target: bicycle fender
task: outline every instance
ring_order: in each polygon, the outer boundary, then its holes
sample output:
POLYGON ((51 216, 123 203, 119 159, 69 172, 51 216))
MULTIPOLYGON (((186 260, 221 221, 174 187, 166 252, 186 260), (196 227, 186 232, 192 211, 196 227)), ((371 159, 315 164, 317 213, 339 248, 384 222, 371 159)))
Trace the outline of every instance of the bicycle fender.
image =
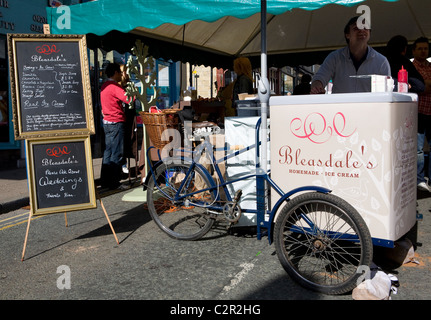
POLYGON ((150 178, 152 178, 152 171, 157 170, 155 169, 163 163, 163 161, 158 161, 158 162, 151 166, 151 168, 149 172, 147 172, 147 174, 145 178, 145 180, 143 184, 143 191, 146 191, 150 178))
POLYGON ((289 201, 289 198, 293 195, 300 192, 309 191, 315 192, 328 193, 332 192, 331 190, 326 188, 315 186, 302 186, 304 187, 299 187, 291 190, 280 198, 273 207, 268 221, 271 227, 272 228, 268 228, 268 236, 269 244, 271 244, 273 239, 272 236, 275 223, 274 219, 280 207, 285 201, 289 201))

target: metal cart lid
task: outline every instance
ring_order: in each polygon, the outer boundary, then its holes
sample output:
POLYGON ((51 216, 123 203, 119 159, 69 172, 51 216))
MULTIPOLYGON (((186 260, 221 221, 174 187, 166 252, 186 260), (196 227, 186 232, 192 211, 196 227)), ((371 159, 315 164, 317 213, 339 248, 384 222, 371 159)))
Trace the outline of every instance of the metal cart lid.
POLYGON ((409 93, 385 92, 365 92, 363 93, 353 93, 331 94, 296 95, 294 96, 271 96, 269 104, 271 106, 290 105, 309 104, 322 104, 345 103, 367 103, 390 102, 408 102, 417 101, 417 94, 409 93))

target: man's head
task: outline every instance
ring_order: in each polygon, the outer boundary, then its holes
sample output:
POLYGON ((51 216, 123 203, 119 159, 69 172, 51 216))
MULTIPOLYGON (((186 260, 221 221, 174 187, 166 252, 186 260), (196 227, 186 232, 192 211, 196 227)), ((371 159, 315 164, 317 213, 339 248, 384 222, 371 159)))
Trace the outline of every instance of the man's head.
POLYGON ((400 55, 405 55, 407 50, 408 42, 406 38, 404 36, 400 35, 396 35, 389 40, 386 47, 388 57, 389 56, 396 56, 402 54, 400 55))
POLYGON ((360 41, 366 41, 367 44, 369 42, 371 30, 368 23, 365 20, 365 18, 359 19, 362 17, 352 17, 346 24, 344 29, 344 33, 345 39, 349 46, 351 41, 355 42, 360 41), (357 20, 360 19, 359 21, 357 20))
POLYGON ((106 68, 105 72, 107 77, 113 79, 113 80, 118 82, 121 81, 122 75, 121 69, 119 64, 115 63, 109 63, 106 68))
POLYGON ((421 62, 425 61, 428 58, 429 54, 429 42, 427 38, 425 37, 421 37, 417 39, 416 39, 412 47, 412 52, 415 59, 421 62))

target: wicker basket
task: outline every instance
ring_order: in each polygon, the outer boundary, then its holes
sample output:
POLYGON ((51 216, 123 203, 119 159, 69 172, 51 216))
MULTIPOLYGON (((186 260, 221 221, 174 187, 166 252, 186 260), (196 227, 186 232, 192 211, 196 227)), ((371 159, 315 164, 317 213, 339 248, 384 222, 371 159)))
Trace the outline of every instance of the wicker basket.
POLYGON ((161 137, 164 130, 169 129, 178 129, 179 118, 176 110, 166 109, 159 113, 153 113, 140 111, 139 113, 145 126, 147 133, 151 141, 156 148, 161 149, 169 143, 170 143, 171 139, 168 141, 162 141, 161 137))

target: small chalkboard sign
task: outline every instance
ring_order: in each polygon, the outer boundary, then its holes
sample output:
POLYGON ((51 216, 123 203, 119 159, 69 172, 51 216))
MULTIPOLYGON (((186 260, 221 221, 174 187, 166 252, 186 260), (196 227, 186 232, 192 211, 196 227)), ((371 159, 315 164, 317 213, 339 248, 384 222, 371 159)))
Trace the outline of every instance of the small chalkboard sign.
POLYGON ((32 34, 8 34, 8 49, 10 69, 11 91, 15 139, 20 139, 91 134, 95 133, 92 105, 87 52, 85 35, 54 35, 32 34))
POLYGON ((96 202, 91 155, 90 137, 71 137, 64 138, 37 140, 26 140, 28 177, 29 178, 30 200, 31 213, 35 215, 62 212, 92 208, 96 208, 96 202))

